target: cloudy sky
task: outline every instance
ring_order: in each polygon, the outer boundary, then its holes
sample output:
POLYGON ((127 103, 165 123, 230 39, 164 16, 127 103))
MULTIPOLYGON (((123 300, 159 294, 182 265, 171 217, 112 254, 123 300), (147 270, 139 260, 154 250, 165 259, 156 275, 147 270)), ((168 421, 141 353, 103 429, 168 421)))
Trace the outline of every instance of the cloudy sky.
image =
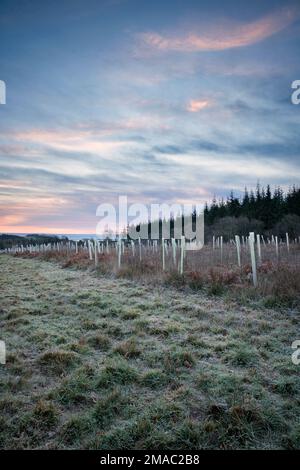
POLYGON ((0 232, 93 233, 97 222, 96 208, 100 203, 116 202, 119 195, 127 195, 130 202, 200 202, 227 195, 232 188, 239 195, 244 187, 255 187, 256 183, 288 186, 300 183, 299 161, 300 153, 300 106, 291 105, 291 83, 300 77, 300 1, 249 0, 65 0, 46 2, 38 0, 1 0, 0 17, 0 79, 5 81, 7 89, 7 105, 0 105, 0 232))

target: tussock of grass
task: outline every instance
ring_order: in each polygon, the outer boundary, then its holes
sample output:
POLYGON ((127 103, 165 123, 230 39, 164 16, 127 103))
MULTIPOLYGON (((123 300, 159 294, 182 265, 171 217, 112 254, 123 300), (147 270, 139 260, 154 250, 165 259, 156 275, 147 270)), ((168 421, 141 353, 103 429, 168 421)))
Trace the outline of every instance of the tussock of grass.
POLYGON ((297 393, 299 390, 300 385, 300 381, 298 378, 287 377, 283 378, 282 378, 274 383, 273 387, 275 392, 285 397, 289 397, 297 395, 297 393))
POLYGON ((299 450, 300 448, 300 424, 297 424, 293 430, 289 433, 283 436, 283 443, 285 448, 289 450, 299 450))
POLYGON ((115 389, 103 397, 100 398, 93 409, 92 414, 97 424, 102 427, 110 425, 113 418, 124 416, 128 411, 131 403, 129 397, 121 393, 119 389, 115 389))
POLYGON ((199 349, 200 348, 207 348, 208 346, 207 344, 200 336, 193 333, 191 334, 189 334, 185 340, 184 338, 184 342, 186 345, 186 343, 191 345, 199 349))
POLYGON ((155 389, 160 388, 168 384, 169 380, 168 376, 163 372, 159 370, 148 370, 142 377, 140 381, 141 385, 151 388, 155 389))
POLYGON ((96 330, 100 327, 99 326, 95 321, 88 319, 83 319, 81 323, 83 328, 86 330, 96 330))
MULTIPOLYGON (((243 367, 254 365, 257 361, 257 352, 248 346, 244 344, 232 344, 232 347, 228 353, 226 354, 225 359, 229 361, 233 365, 243 367)), ((227 348, 228 350, 228 345, 227 348)))
POLYGON ((94 423, 92 419, 88 416, 84 415, 80 416, 74 416, 67 421, 63 426, 60 432, 60 438, 65 445, 80 447, 82 446, 84 436, 93 430, 94 423))
POLYGON ((56 390, 51 392, 50 396, 59 402, 65 405, 77 405, 89 402, 89 392, 91 388, 91 377, 87 370, 80 370, 63 380, 59 387, 56 390))
POLYGON ((108 387, 114 385, 124 385, 132 383, 138 380, 138 372, 132 367, 129 364, 125 359, 117 358, 109 361, 109 362, 102 371, 99 378, 98 383, 98 387, 108 387))
POLYGON ((132 338, 128 340, 121 343, 117 345, 113 352, 115 352, 127 358, 131 358, 138 357, 141 353, 140 349, 139 349, 135 339, 133 338, 132 338))
POLYGON ((170 286, 177 288, 183 288, 186 284, 186 280, 184 276, 180 274, 176 271, 169 271, 171 272, 165 274, 164 281, 165 285, 170 286))
POLYGON ((57 410, 52 402, 48 402, 44 400, 40 399, 37 403, 34 408, 33 413, 34 417, 45 427, 51 427, 55 425, 58 421, 58 410, 57 410))
POLYGON ((90 335, 91 336, 87 337, 87 343, 96 349, 98 349, 104 351, 108 350, 110 346, 110 340, 107 335, 98 333, 100 334, 90 335))
POLYGON ((46 351, 45 353, 41 354, 38 360, 39 364, 49 370, 55 373, 60 374, 67 371, 76 361, 76 356, 73 352, 61 350, 55 350, 51 351, 46 351))
POLYGON ((10 395, 9 394, 6 398, 2 398, 0 401, 0 414, 6 414, 11 415, 15 413, 22 408, 22 403, 20 400, 16 400, 10 395))
POLYGON ((122 314, 122 318, 125 320, 131 320, 136 319, 140 316, 140 312, 137 308, 133 308, 133 307, 131 308, 127 308, 122 314))
POLYGON ((28 379, 26 377, 17 375, 14 377, 9 377, 8 380, 0 379, 0 391, 18 392, 22 390, 26 387, 28 383, 28 379))
POLYGON ((147 449, 151 448, 162 449, 166 449, 165 444, 170 441, 172 430, 175 424, 180 422, 182 415, 182 409, 175 404, 171 404, 163 400, 159 400, 142 413, 136 420, 132 420, 128 425, 115 427, 110 430, 90 443, 89 447, 95 449, 100 449, 107 450, 116 448, 121 449, 126 449, 130 448, 137 449, 147 449))
POLYGON ((167 372, 173 372, 182 367, 189 368, 193 367, 195 363, 195 359, 192 353, 188 351, 169 351, 164 355, 163 360, 164 367, 167 372))
POLYGON ((152 335, 163 337, 168 337, 170 333, 168 329, 163 327, 156 326, 148 328, 148 332, 151 336, 152 335))

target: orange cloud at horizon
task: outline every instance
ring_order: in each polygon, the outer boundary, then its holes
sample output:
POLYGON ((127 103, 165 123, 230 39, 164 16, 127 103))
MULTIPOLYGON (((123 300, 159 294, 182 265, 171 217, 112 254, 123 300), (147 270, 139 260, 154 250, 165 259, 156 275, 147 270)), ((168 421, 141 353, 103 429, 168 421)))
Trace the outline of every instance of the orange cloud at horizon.
MULTIPOLYGON (((87 229, 83 230, 61 227, 51 227, 38 225, 32 222, 32 217, 43 216, 46 214, 53 216, 62 208, 66 210, 73 204, 62 196, 39 196, 38 198, 31 196, 24 197, 24 195, 12 197, 8 195, 9 196, 2 196, 2 201, 0 215, 0 233, 49 233, 53 234, 62 233, 85 233, 87 229)), ((92 231, 86 233, 94 233, 95 227, 92 231)))
POLYGON ((284 8, 267 15, 258 20, 248 23, 235 23, 230 25, 226 28, 219 25, 214 32, 200 34, 190 33, 185 36, 164 36, 154 32, 142 33, 139 36, 144 43, 154 49, 161 51, 179 51, 184 52, 207 51, 217 51, 246 46, 254 44, 263 40, 281 31, 298 19, 300 15, 300 10, 295 8, 284 8))

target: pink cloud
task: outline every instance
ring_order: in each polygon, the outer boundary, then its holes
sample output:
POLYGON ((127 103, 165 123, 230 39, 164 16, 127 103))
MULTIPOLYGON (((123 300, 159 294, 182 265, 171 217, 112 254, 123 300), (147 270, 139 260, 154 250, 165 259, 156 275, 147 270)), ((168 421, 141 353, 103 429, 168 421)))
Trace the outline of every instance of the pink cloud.
POLYGON ((80 152, 96 153, 109 152, 129 145, 131 143, 127 141, 105 140, 102 136, 105 136, 105 132, 101 134, 101 132, 95 135, 89 130, 80 131, 76 130, 69 130, 65 131, 55 130, 44 130, 35 129, 14 134, 14 138, 18 141, 33 144, 37 144, 50 147, 56 150, 80 152))
POLYGON ((208 100, 191 100, 188 104, 186 110, 187 108, 187 111, 195 113, 200 111, 206 108, 210 105, 210 101, 208 100))
POLYGON ((294 22, 299 16, 299 10, 294 8, 284 8, 279 11, 271 13, 255 21, 248 23, 237 23, 231 24, 226 27, 219 25, 211 32, 198 34, 192 32, 184 36, 164 36, 154 32, 141 33, 139 36, 143 43, 152 48, 161 51, 183 51, 187 52, 200 51, 214 51, 240 47, 251 45, 259 42, 281 31, 294 22))

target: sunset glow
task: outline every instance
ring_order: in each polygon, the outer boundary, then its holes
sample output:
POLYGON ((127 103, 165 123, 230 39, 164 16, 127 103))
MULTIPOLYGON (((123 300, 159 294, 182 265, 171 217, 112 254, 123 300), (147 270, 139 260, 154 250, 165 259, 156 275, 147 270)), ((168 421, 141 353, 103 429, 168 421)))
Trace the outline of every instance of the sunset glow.
POLYGON ((78 1, 73 9, 70 2, 21 2, 15 11, 6 0, 1 5, 0 30, 0 78, 6 85, 6 104, 0 106, 0 232, 93 233, 97 224, 96 209, 100 203, 115 202, 120 194, 128 195, 129 202, 156 203, 186 201, 203 203, 217 197, 226 198, 231 189, 240 195, 245 187, 254 188, 258 182, 287 189, 293 184, 299 184, 299 108, 291 103, 291 82, 300 78, 299 51, 300 30, 298 2, 292 0, 281 6, 276 0, 255 2, 245 8, 235 0, 230 0, 224 9, 223 2, 174 1, 150 2, 133 0, 115 1, 78 1))

